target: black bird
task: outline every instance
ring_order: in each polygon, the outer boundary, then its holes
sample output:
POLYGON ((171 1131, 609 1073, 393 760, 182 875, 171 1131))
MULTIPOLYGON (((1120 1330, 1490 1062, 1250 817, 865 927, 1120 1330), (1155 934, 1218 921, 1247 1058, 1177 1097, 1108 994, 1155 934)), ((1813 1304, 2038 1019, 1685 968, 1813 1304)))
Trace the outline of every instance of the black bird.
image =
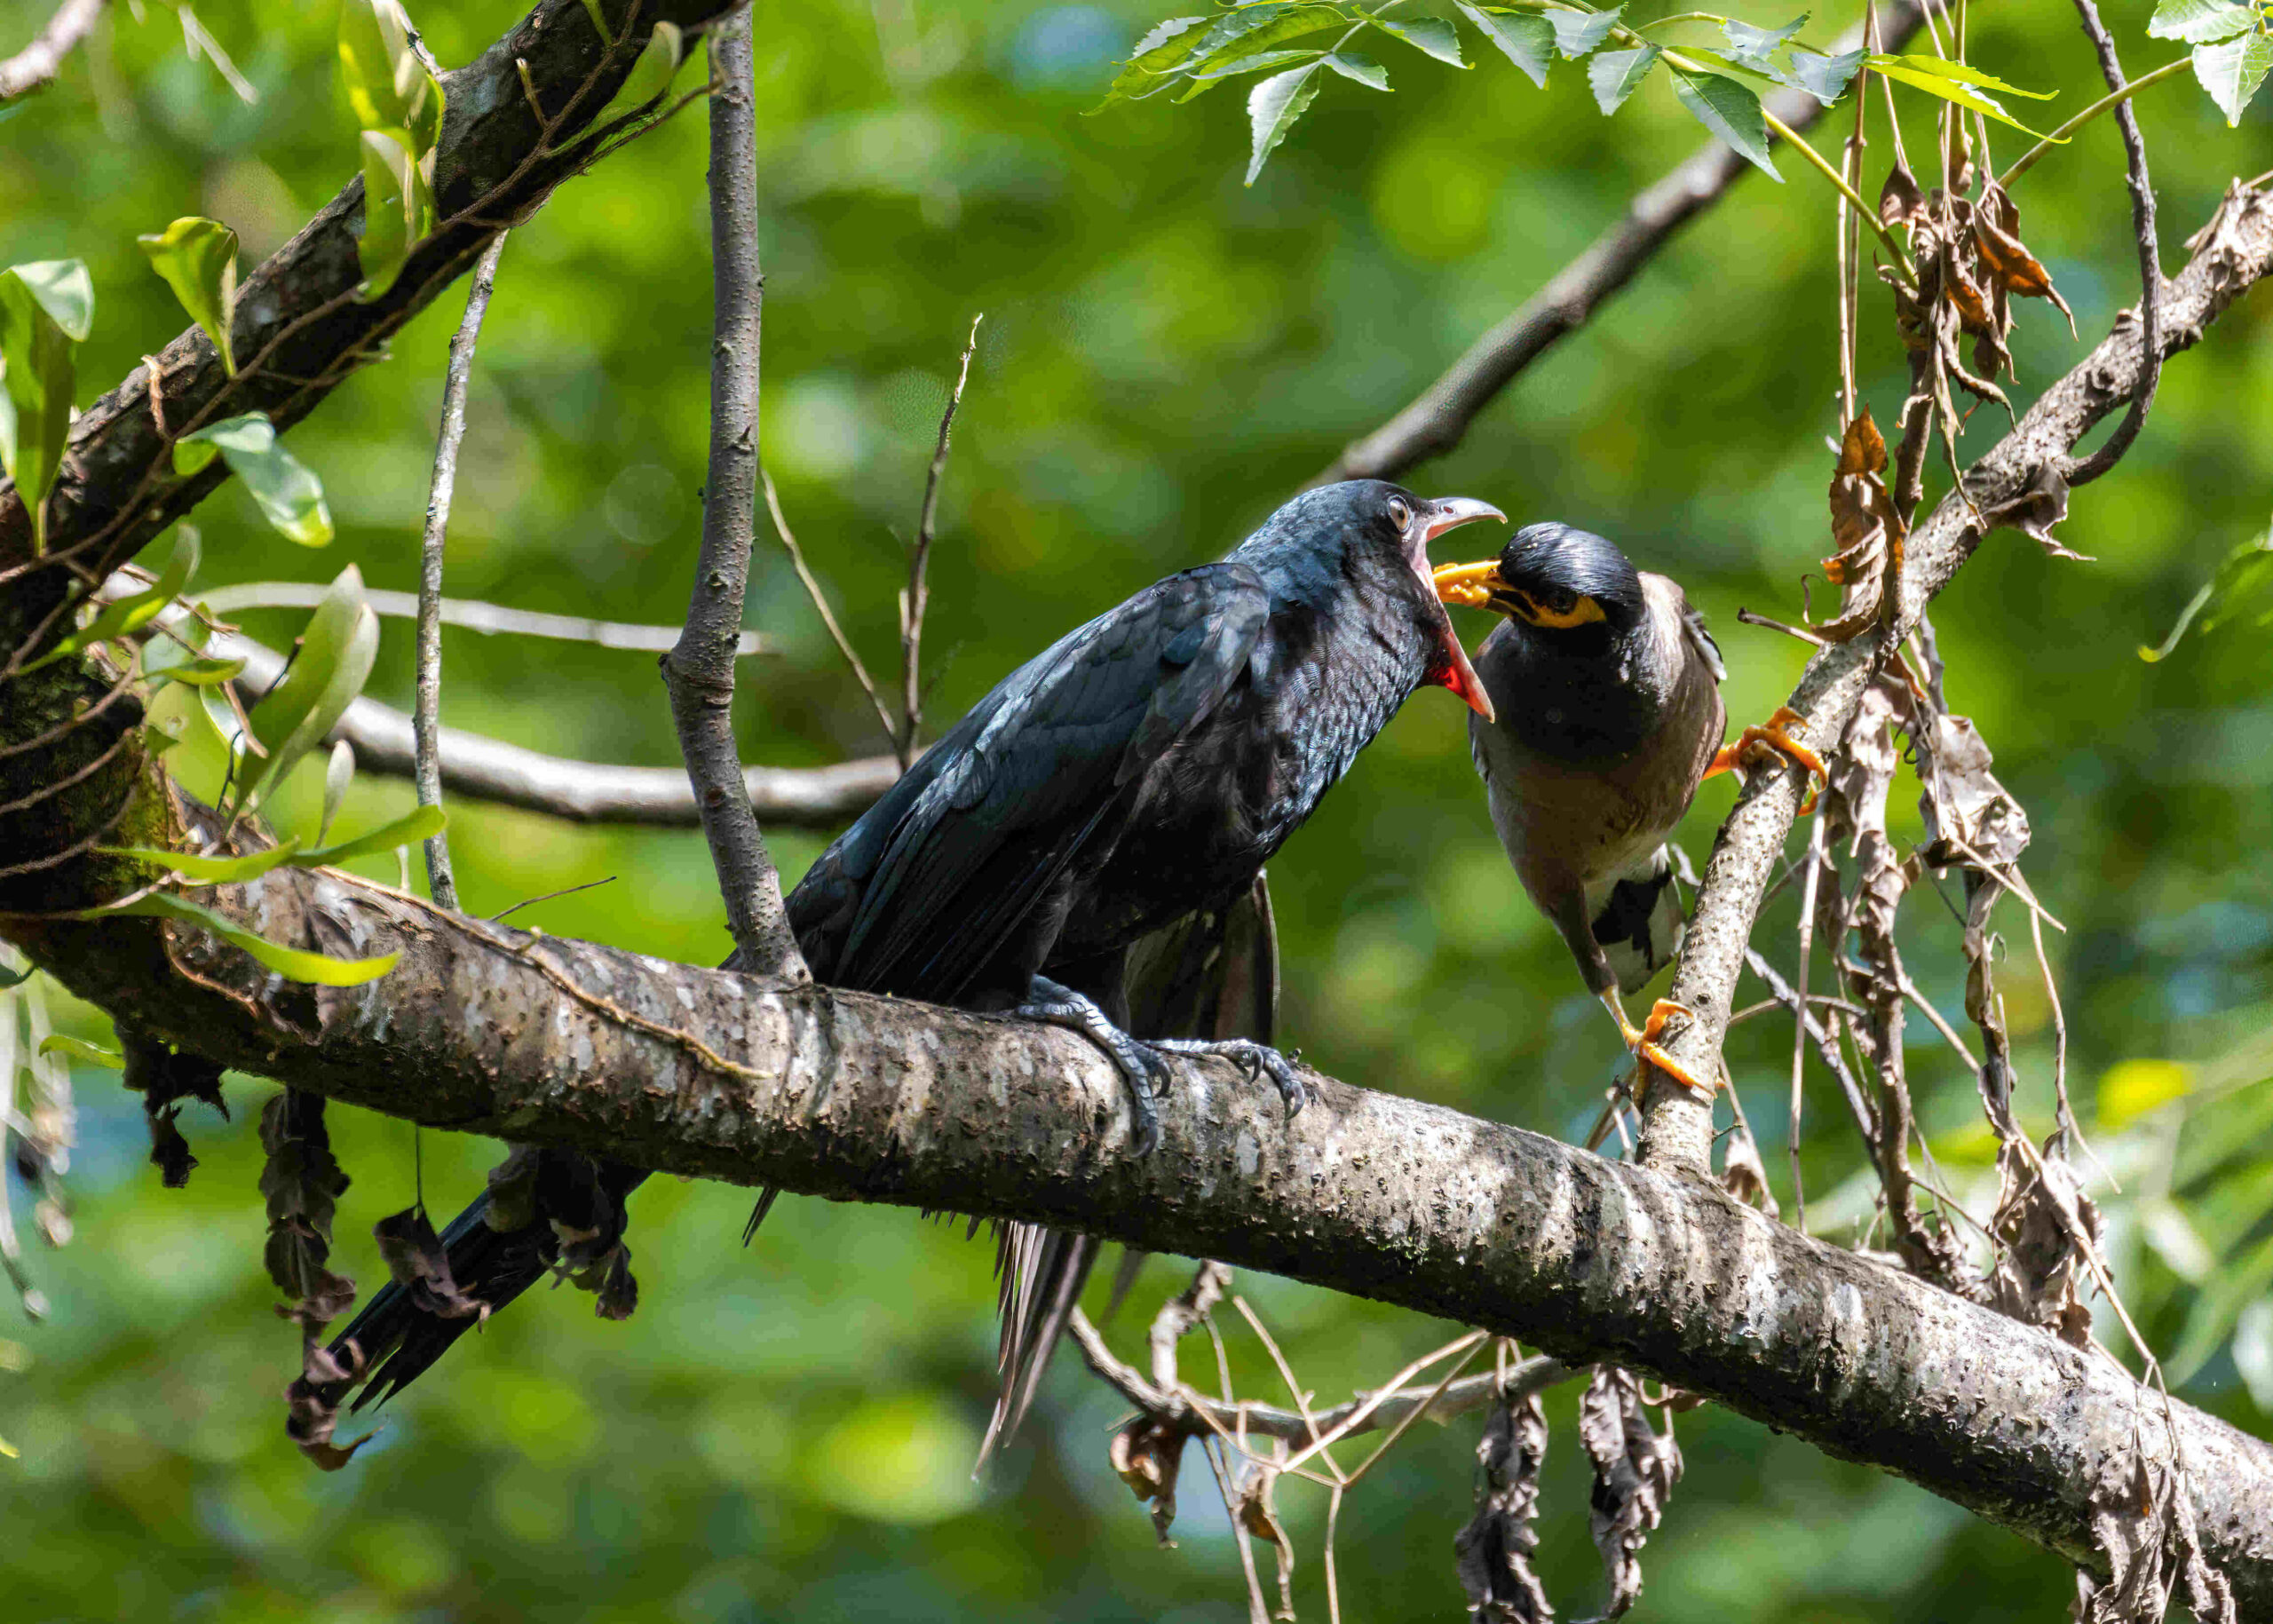
POLYGON ((1666 843, 1705 778, 1740 764, 1758 746, 1773 746, 1819 774, 1822 761, 1790 733, 1802 720, 1786 708, 1723 750, 1723 661, 1702 617, 1671 578, 1638 570, 1610 540, 1555 521, 1521 529, 1495 559, 1437 569, 1434 581, 1445 602, 1485 607, 1505 618, 1477 651, 1474 665, 1493 705, 1470 719, 1471 749, 1500 837, 1526 894, 1562 934, 1588 986, 1613 1017, 1630 1051, 1694 1089, 1711 1090, 1655 1042, 1668 1018, 1691 1013, 1670 1000, 1659 1000, 1642 1027, 1633 1026, 1621 998, 1640 991, 1678 950, 1686 925, 1666 843))
MULTIPOLYGON (((1456 525, 1503 516, 1471 498, 1426 500, 1383 481, 1353 481, 1308 491, 1284 505, 1224 560, 1170 575, 1066 636, 1002 681, 818 860, 788 899, 789 918, 812 970, 822 983, 1070 1026, 1105 1048, 1129 1083, 1139 1145, 1157 1137, 1152 1095, 1168 1081, 1170 1057, 1216 1053, 1271 1074, 1293 1111, 1303 1096, 1293 1069, 1275 1050, 1248 1040, 1142 1039, 1127 1032, 1124 963, 1138 939, 1199 910, 1221 912, 1248 893, 1260 870, 1407 697, 1424 685, 1445 685, 1487 717, 1491 707, 1437 598, 1425 548, 1456 525)), ((989 1441, 1015 1427, 1096 1250, 1086 1240, 1013 1224, 1004 1239, 1004 1391, 989 1441)), ((408 1383, 472 1322, 435 1318, 390 1286, 332 1345, 336 1357, 353 1339, 385 1394, 408 1383)), ((451 1225, 450 1265, 462 1291, 499 1307, 544 1271, 547 1233, 499 1239, 471 1211, 451 1225)))

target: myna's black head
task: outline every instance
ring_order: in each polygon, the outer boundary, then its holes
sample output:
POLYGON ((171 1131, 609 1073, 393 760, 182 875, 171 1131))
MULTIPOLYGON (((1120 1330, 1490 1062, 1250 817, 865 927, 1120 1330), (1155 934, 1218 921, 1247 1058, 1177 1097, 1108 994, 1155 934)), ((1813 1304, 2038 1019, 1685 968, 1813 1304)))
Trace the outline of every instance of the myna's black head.
POLYGON ((1302 594, 1327 602, 1358 580, 1372 582, 1366 597, 1378 600, 1380 585, 1386 581, 1392 603, 1373 602, 1372 612, 1402 613, 1419 628, 1430 661, 1422 681, 1448 688, 1488 719, 1493 714, 1489 701, 1443 608, 1426 548, 1432 539, 1458 526, 1485 519, 1505 523, 1505 516, 1488 503, 1468 497, 1425 498, 1383 480, 1354 480, 1313 488, 1286 503, 1233 556, 1276 565, 1302 584, 1302 594))
POLYGON ((1486 608, 1547 632, 1569 634, 1574 640, 1591 640, 1624 632, 1641 622, 1646 605, 1639 574, 1622 551, 1606 538, 1554 520, 1528 526, 1513 537, 1496 560, 1437 569, 1433 582, 1443 601, 1486 608))

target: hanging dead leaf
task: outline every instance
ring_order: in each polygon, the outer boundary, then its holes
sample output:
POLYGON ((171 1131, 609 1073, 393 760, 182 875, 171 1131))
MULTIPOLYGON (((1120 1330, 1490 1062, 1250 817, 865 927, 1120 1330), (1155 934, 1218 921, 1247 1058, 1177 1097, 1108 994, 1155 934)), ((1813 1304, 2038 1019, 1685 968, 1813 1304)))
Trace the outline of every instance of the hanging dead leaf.
POLYGON ((165 1188, 183 1188, 197 1162, 178 1125, 179 1101, 194 1098, 213 1107, 227 1121, 229 1113, 220 1089, 222 1066, 200 1056, 181 1051, 162 1040, 134 1032, 121 1031, 124 1085, 140 1093, 152 1139, 151 1163, 159 1168, 165 1188))
POLYGON ((341 1470, 372 1435, 368 1434, 343 1447, 332 1444, 341 1399, 363 1373, 360 1352, 350 1343, 346 1362, 336 1359, 312 1334, 304 1341, 304 1369, 288 1388, 287 1432, 305 1457, 324 1471, 341 1470))
POLYGON ((1925 214, 1925 199, 1914 178, 1898 161, 1890 169, 1879 199, 1878 216, 1881 225, 1889 228, 1915 220, 1925 214))
POLYGON ((1845 588, 1840 616, 1820 629, 1831 640, 1844 641, 1876 622, 1892 599, 1887 583, 1899 576, 1904 528, 1882 476, 1888 465, 1886 446, 1866 407, 1846 428, 1828 495, 1836 554, 1823 563, 1828 579, 1845 588))
POLYGON ((1992 525, 2015 527, 2035 541, 2052 557, 2075 561, 2092 561, 2090 558, 2068 549, 2050 531, 2067 517, 2070 487, 2060 471, 2048 463, 2039 468, 2027 485, 2016 495, 1980 510, 1992 525))
POLYGON ((1494 1398, 1477 1451, 1480 1468, 1474 1515, 1454 1540, 1457 1573, 1469 1599, 1469 1611, 1484 1624, 1545 1624, 1554 1613, 1530 1562, 1539 1542, 1535 1527, 1540 1470, 1550 1436, 1540 1399, 1535 1393, 1512 1403, 1503 1395, 1494 1398))
POLYGON ((1139 1500, 1149 1503, 1157 1537, 1162 1549, 1175 1547, 1168 1533, 1176 1511, 1176 1487, 1187 1433, 1141 1414, 1117 1430, 1110 1445, 1109 1458, 1113 1470, 1139 1500))
POLYGON ((1269 1542, 1274 1549, 1281 1604, 1278 1617, 1289 1620, 1295 1620, 1291 1585, 1295 1559, 1292 1541, 1274 1507, 1274 1493, 1279 1472, 1258 1462, 1250 1466, 1235 1487, 1232 1509, 1239 1525, 1248 1535, 1269 1542))
POLYGON ((1999 287, 2012 296, 2044 298, 2055 304, 2067 320, 2073 337, 2076 331, 2072 312, 2054 285, 2049 273, 2019 240, 2019 210, 2009 195, 1992 181, 1984 190, 1971 223, 1973 234, 1982 264, 1999 287))
POLYGON ((1921 793, 1920 805, 1927 832, 1921 855, 1936 868, 1969 860, 2003 866, 2018 861, 2029 844, 2031 831, 2025 810, 1992 773, 1992 757, 1973 722, 1968 717, 1945 714, 1934 717, 1929 725, 1914 730, 1921 793))
POLYGON ((397 1283, 403 1287, 421 1311, 445 1319, 487 1317, 488 1303, 462 1293, 453 1276, 447 1253, 423 1207, 415 1206, 379 1220, 372 1231, 381 1254, 397 1283))
POLYGON ((1620 1618, 1638 1599, 1643 1581, 1637 1556, 1650 1533, 1658 1526, 1672 1488, 1683 1472, 1682 1456, 1669 1428, 1662 1437, 1653 1432, 1644 1416, 1638 1382, 1630 1373, 1604 1365, 1596 1367, 1579 1406, 1581 1442, 1596 1470, 1591 1503, 1591 1528, 1612 1590, 1604 1620, 1620 1618))
POLYGON ((259 1137, 267 1154, 258 1184, 266 1200, 269 1231, 263 1256, 271 1278, 289 1301, 279 1311, 313 1331, 352 1304, 354 1282, 327 1268, 336 1201, 351 1183, 330 1151, 322 1097, 287 1089, 271 1098, 263 1109, 259 1137))
POLYGON ((2051 1329, 2064 1342, 2082 1349, 2090 1346, 2092 1315, 2085 1298, 2092 1284, 2085 1250, 2100 1247, 2103 1231, 2099 1211, 2077 1180, 2055 1135, 2037 1157, 2029 1158, 2020 1140, 2008 1140, 1999 1153, 2000 1198, 1990 1227, 2002 1247, 1989 1281, 1989 1305, 2014 1319, 2051 1329))
POLYGON ((1762 1159, 1746 1124, 1739 1118, 1724 1143, 1723 1174, 1723 1187, 1739 1200, 1756 1207, 1773 1218, 1780 1210, 1769 1187, 1762 1159))

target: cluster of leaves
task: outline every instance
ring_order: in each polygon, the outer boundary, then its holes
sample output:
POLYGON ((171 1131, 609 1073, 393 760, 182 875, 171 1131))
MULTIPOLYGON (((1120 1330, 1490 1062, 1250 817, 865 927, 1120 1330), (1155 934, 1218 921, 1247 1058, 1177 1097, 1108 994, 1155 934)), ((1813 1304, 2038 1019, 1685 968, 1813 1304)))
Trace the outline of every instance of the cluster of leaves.
MULTIPOLYGON (((1827 107, 1836 103, 1864 68, 2022 130, 1992 92, 2038 97, 1968 66, 1932 56, 1822 51, 1797 41, 1807 15, 1771 30, 1731 18, 1695 12, 1632 27, 1621 21, 1622 5, 1599 11, 1572 0, 1521 0, 1513 5, 1455 2, 1457 16, 1540 87, 1554 60, 1587 60, 1588 83, 1603 115, 1615 113, 1663 62, 1676 99, 1707 129, 1769 175, 1781 179, 1768 150, 1771 120, 1747 79, 1803 91, 1827 107), (1646 36, 1647 28, 1696 22, 1717 25, 1721 43, 1671 48, 1646 36)), ((1459 24, 1450 18, 1396 16, 1397 0, 1376 5, 1249 0, 1216 15, 1168 18, 1140 40, 1098 108, 1175 91, 1178 102, 1190 100, 1225 80, 1263 74, 1249 93, 1251 153, 1246 178, 1249 185, 1315 99, 1328 73, 1377 91, 1390 90, 1386 68, 1350 44, 1378 33, 1451 67, 1467 67, 1459 24)))
POLYGON ((2237 127, 2242 115, 2273 68, 2273 7, 2257 0, 2160 0, 2148 28, 2151 36, 2191 44, 2191 59, 2198 81, 2227 117, 2229 127, 2237 127))
POLYGON ((432 65, 399 0, 345 0, 341 10, 338 50, 342 85, 360 130, 360 170, 365 189, 364 227, 360 250, 365 280, 360 297, 374 299, 391 289, 412 247, 434 229, 433 170, 444 111, 444 95, 432 65))

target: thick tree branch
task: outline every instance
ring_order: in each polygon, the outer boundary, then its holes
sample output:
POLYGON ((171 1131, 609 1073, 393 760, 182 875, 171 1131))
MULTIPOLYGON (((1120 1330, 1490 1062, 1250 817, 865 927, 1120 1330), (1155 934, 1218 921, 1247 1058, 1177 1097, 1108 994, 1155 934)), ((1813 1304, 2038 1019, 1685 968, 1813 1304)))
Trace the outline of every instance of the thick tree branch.
POLYGON ((750 19, 746 10, 713 30, 710 164, 709 172, 715 304, 709 446, 701 541, 684 632, 661 662, 682 754, 697 801, 735 947, 733 968, 793 984, 811 978, 788 919, 779 877, 742 786, 733 720, 735 653, 741 629, 754 536, 757 483, 762 273, 758 261, 753 54, 750 19))
MULTIPOLYGON (((148 922, 4 921, 5 932, 75 991, 146 1031, 303 1090, 424 1122, 608 1153, 666 1171, 850 1200, 958 1210, 1074 1228, 1147 1249, 1224 1259, 1517 1336, 1572 1364, 1608 1359, 1702 1393, 1840 1455, 1890 1470, 2093 1568, 2092 1510, 2124 1502, 2138 1450, 2168 1454, 2161 1401, 2113 1362, 1764 1217, 1703 1180, 1606 1161, 1551 1139, 1314 1075, 1310 1106, 1289 1121, 1274 1089, 1246 1081, 1229 1065, 1179 1066, 1154 1154, 1136 1153, 1123 1084, 1095 1047, 1055 1030, 812 986, 790 988, 440 913, 417 899, 329 871, 285 869, 208 896, 213 906, 275 940, 404 957, 384 981, 338 991, 278 984, 245 956, 199 931, 148 922)), ((2229 1576, 2246 1612, 2273 1608, 2273 1449, 2182 1405, 2173 1406, 2208 1557, 2229 1576)))
MULTIPOLYGON (((2137 315, 2126 311, 2108 338, 2038 399, 2015 428, 1977 461, 1908 540, 1891 622, 1882 632, 1826 646, 1811 658, 1788 703, 1806 718, 1809 741, 1841 740, 1873 672, 1979 545, 1989 524, 2051 523, 2066 513, 2065 459, 2085 432, 2134 395, 2142 379, 2143 342, 2137 315)), ((1667 1050, 1701 1074, 1712 1074, 1754 921, 1800 804, 1802 774, 1796 770, 1754 774, 1720 830, 1702 882, 1670 994, 1698 1017, 1667 1041, 1667 1050)), ((2273 196, 2235 184, 2209 225, 2189 242, 2195 257, 2164 291, 2158 360, 2192 346, 2226 306, 2273 269, 2273 196)), ((1706 1167, 1711 1133, 1710 1107, 1677 1087, 1654 1081, 1645 1106, 1643 1158, 1659 1166, 1706 1167)))
MULTIPOLYGON (((701 814, 685 769, 630 766, 558 757, 446 725, 439 733, 442 786, 452 796, 524 808, 578 823, 627 823, 670 828, 699 828, 701 814)), ((756 816, 776 827, 821 829, 839 828, 859 814, 897 780, 900 769, 894 757, 883 755, 813 768, 742 767, 742 783, 756 816)), ((356 751, 359 770, 409 779, 415 768, 412 721, 407 713, 368 699, 353 701, 329 737, 348 741, 356 751)), ((218 657, 247 661, 242 681, 256 693, 266 690, 284 671, 283 656, 239 634, 215 635, 210 651, 218 657)))
POLYGON ((45 27, 20 51, 0 63, 0 100, 10 99, 51 83, 67 54, 79 45, 100 19, 108 0, 63 0, 45 27))
MULTIPOLYGON (((1475 342, 1455 363, 1390 421, 1349 446, 1311 484, 1364 478, 1390 479, 1458 445, 1474 419, 1517 375, 1560 340, 1580 329, 1691 219, 1715 203, 1752 165, 1725 143, 1709 139, 1685 162, 1632 200, 1624 215, 1525 304, 1475 342)), ((1765 105, 1785 125, 1803 133, 1826 111, 1812 96, 1787 89, 1767 99, 1765 105)), ((1920 0, 1893 0, 1880 15, 1888 51, 1897 51, 1924 20, 1920 0)), ((1842 34, 1833 50, 1845 52, 1863 45, 1862 28, 1842 34)))

